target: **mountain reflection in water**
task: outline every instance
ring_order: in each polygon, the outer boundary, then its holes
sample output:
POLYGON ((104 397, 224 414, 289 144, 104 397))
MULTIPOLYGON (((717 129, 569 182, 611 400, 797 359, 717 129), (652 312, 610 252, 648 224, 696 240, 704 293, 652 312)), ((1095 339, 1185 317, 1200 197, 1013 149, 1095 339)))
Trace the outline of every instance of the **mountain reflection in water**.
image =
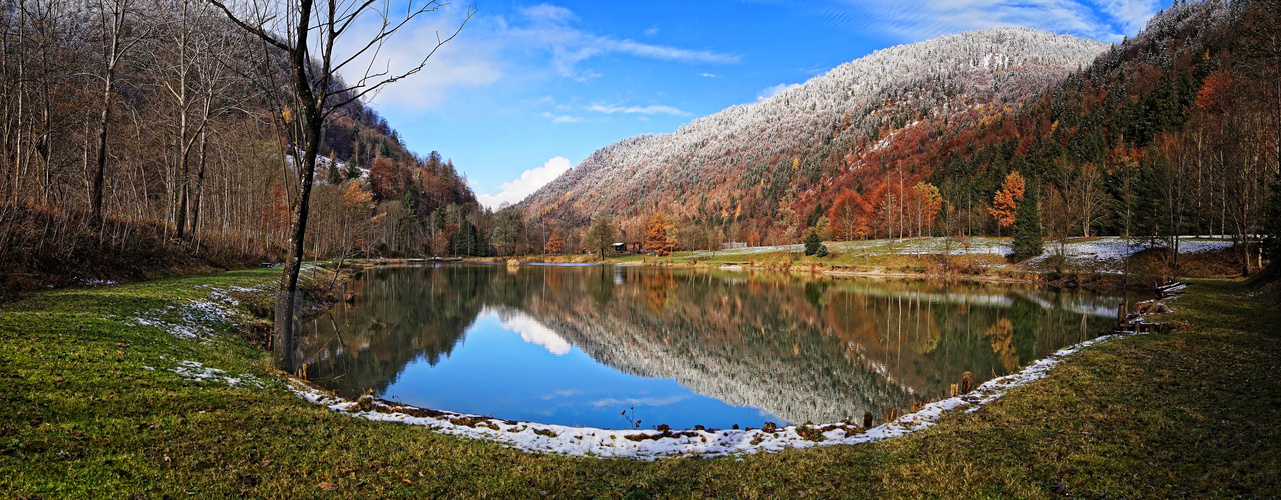
POLYGON ((941 396, 968 371, 977 383, 1013 372, 1059 348, 1092 338, 1107 328, 1122 297, 1084 291, 958 283, 883 282, 622 267, 444 265, 370 270, 352 284, 360 300, 354 305, 341 305, 307 323, 299 354, 312 380, 348 398, 371 389, 385 398, 442 409, 560 424, 615 428, 632 427, 632 418, 642 418, 644 428, 664 422, 674 426, 760 426, 764 421, 785 422, 860 420, 866 410, 880 417, 941 396))

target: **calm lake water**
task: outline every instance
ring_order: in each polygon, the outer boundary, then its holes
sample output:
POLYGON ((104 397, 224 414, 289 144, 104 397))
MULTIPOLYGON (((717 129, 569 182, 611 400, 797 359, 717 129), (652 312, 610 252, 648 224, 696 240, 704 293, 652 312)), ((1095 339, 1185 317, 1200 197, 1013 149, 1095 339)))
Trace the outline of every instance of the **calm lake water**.
POLYGON ((881 418, 893 410, 903 412, 919 402, 941 398, 968 370, 977 384, 1010 373, 1064 346, 1091 339, 1111 326, 1121 296, 1082 291, 960 283, 818 279, 810 277, 606 266, 496 266, 447 264, 434 266, 369 270, 350 285, 359 297, 355 305, 341 305, 305 324, 300 356, 314 382, 353 399, 371 388, 381 397, 422 407, 545 423, 620 429, 668 424, 674 428, 748 426, 861 419, 866 410, 881 418))

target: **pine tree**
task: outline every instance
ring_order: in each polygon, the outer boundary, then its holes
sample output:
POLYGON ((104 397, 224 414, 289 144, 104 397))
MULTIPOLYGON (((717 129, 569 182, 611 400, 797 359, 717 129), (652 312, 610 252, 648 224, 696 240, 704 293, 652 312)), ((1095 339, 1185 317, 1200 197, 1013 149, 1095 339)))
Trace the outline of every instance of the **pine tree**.
POLYGON ((339 171, 336 159, 332 151, 329 157, 327 177, 327 182, 331 185, 337 185, 341 184, 343 180, 340 172, 339 171))
POLYGON ((823 245, 816 229, 812 228, 807 232, 803 241, 805 248, 805 256, 814 255, 819 252, 821 246, 823 245))
POLYGON ((1038 197, 1035 187, 1027 191, 1018 207, 1013 239, 1013 260, 1019 262, 1040 255, 1042 251, 1042 240, 1041 223, 1038 205, 1038 197))

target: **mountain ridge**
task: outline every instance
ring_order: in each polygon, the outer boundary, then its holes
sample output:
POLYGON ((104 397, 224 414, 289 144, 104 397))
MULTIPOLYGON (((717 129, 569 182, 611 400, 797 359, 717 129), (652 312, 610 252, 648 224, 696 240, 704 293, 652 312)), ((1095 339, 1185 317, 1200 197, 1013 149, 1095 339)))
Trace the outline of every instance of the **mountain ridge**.
MULTIPOLYGON (((760 102, 733 106, 694 120, 671 133, 636 136, 608 145, 519 203, 534 217, 559 219, 580 226, 596 213, 612 214, 633 229, 648 212, 667 211, 681 218, 722 223, 758 219, 754 213, 743 219, 743 199, 749 199, 748 212, 775 212, 783 200, 793 218, 821 203, 815 193, 840 182, 879 141, 893 141, 895 134, 920 124, 924 118, 948 120, 982 115, 988 105, 1010 105, 1032 97, 1073 70, 1084 67, 1109 47, 1101 42, 1029 29, 1005 27, 974 31, 885 48, 835 68, 760 102), (739 199, 728 186, 748 191, 739 199), (770 188, 750 192, 754 183, 762 188, 771 180, 770 188)), ((773 232, 776 237, 794 237, 767 224, 756 231, 773 232)))

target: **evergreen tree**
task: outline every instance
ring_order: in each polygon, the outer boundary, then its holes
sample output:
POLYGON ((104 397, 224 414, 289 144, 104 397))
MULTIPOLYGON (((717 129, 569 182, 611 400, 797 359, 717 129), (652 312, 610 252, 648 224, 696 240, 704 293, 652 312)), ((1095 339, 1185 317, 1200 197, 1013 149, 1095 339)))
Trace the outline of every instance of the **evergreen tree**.
POLYGON ((1041 222, 1038 207, 1039 198, 1035 186, 1031 186, 1019 206, 1015 224, 1013 240, 1013 260, 1017 262, 1040 255, 1042 251, 1042 241, 1041 222))
POLYGON ((417 231, 418 227, 417 206, 416 199, 411 192, 407 191, 402 195, 401 205, 402 209, 400 218, 397 229, 402 238, 401 241, 410 241, 417 231))
POLYGON ((328 166, 327 181, 330 185, 338 185, 342 183, 343 179, 341 174, 338 168, 337 163, 332 154, 331 154, 328 166))
POLYGON ((434 223, 436 230, 443 231, 447 225, 447 212, 445 206, 438 206, 434 212, 434 223))
POLYGON ((819 252, 821 246, 823 245, 816 229, 812 228, 807 231, 807 233, 803 241, 805 248, 805 256, 814 255, 819 252))

